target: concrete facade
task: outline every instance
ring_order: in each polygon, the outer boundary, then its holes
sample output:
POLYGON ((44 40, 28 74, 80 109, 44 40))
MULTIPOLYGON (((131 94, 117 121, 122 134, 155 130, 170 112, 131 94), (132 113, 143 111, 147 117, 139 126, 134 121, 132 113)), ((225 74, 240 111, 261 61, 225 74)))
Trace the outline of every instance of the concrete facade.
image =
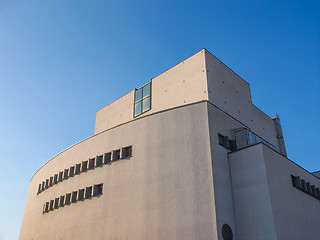
POLYGON ((97 112, 94 135, 74 145, 55 156, 37 171, 31 180, 19 239, 37 240, 46 239, 173 239, 213 239, 217 240, 244 239, 317 239, 320 231, 315 227, 319 221, 320 199, 315 188, 320 187, 320 179, 290 161, 279 151, 280 147, 274 121, 252 104, 249 84, 242 79, 205 49, 204 49, 157 76, 151 80, 151 109, 134 118, 135 89, 97 112), (82 189, 85 193, 93 186, 93 193, 101 186, 102 191, 95 196, 80 198, 82 189), (308 189, 298 189, 292 185, 300 176, 308 185, 308 189), (77 196, 73 203, 67 203, 67 194, 77 196), (126 149, 130 149, 130 155, 126 154, 126 149), (89 169, 81 169, 88 164, 89 169))

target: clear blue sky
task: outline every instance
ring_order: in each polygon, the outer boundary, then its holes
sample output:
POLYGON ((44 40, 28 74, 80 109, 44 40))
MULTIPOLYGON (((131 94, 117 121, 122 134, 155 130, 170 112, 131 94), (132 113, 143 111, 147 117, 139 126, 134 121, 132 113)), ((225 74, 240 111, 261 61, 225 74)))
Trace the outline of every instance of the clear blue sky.
POLYGON ((93 134, 96 111, 131 90, 142 85, 158 74, 201 49, 206 48, 242 77, 250 84, 254 104, 268 114, 275 112, 280 113, 289 158, 311 171, 320 170, 319 145, 320 123, 320 7, 318 1, 274 1, 270 0, 234 1, 170 1, 164 0, 110 1, 58 0, 36 1, 0 0, 0 133, 0 158, 2 169, 0 176, 0 240, 17 240, 23 215, 29 182, 34 173, 49 159, 67 147, 93 134))

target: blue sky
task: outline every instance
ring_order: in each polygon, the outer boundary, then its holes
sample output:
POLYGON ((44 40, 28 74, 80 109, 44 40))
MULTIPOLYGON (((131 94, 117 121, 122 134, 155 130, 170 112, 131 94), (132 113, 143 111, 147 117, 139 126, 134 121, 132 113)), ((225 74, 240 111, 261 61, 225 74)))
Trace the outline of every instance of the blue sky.
POLYGON ((243 78, 250 84, 254 104, 268 114, 275 112, 280 113, 289 158, 311 171, 320 170, 318 147, 320 128, 320 8, 318 1, 253 1, 178 1, 141 1, 96 1, 73 0, 36 1, 0 0, 0 140, 0 159, 2 167, 0 182, 2 193, 0 200, 0 240, 17 240, 23 215, 29 182, 34 173, 49 159, 67 147, 93 134, 96 111, 131 90, 144 84, 160 73, 203 48, 207 49, 243 78))

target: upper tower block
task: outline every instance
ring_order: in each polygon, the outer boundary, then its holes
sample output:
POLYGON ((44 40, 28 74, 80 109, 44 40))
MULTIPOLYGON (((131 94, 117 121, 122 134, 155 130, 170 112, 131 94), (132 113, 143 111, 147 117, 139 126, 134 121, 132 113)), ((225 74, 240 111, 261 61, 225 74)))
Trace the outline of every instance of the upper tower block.
POLYGON ((207 101, 231 116, 242 124, 246 128, 278 148, 278 144, 274 121, 268 116, 252 104, 249 84, 245 81, 213 55, 205 49, 202 50, 155 77, 151 80, 150 85, 142 89, 135 89, 117 100, 98 111, 96 117, 95 134, 140 117, 164 110, 202 101, 207 101))

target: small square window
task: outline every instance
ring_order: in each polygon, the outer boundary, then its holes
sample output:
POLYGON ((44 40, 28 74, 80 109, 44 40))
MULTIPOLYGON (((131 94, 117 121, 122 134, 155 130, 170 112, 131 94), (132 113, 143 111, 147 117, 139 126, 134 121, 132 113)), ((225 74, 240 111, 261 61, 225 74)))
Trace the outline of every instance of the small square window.
POLYGON ((65 196, 60 196, 60 207, 63 207, 64 206, 64 202, 65 196))
POLYGON ((50 200, 49 210, 53 210, 54 204, 54 200, 50 200))
POLYGON ((63 174, 62 170, 60 173, 59 171, 58 181, 61 182, 62 180, 63 174))
POLYGON ((150 105, 150 97, 148 97, 142 100, 142 112, 144 112, 150 109, 151 108, 150 105))
POLYGON ((58 182, 58 174, 54 174, 54 183, 57 184, 58 182))
POLYGON ((97 184, 99 185, 94 185, 94 189, 93 194, 94 197, 101 195, 102 195, 103 189, 103 184, 97 184))
POLYGON ((69 175, 68 177, 69 169, 65 169, 64 172, 64 176, 63 177, 64 179, 68 179, 69 175))
POLYGON ((86 187, 85 197, 86 199, 91 198, 92 194, 92 187, 86 187))
POLYGON ((123 159, 130 158, 132 155, 132 146, 127 146, 129 147, 122 148, 121 155, 122 155, 121 158, 123 159))
POLYGON ((84 193, 85 189, 79 189, 78 198, 79 202, 80 201, 84 200, 84 193))
POLYGON ((102 165, 103 157, 103 155, 99 156, 97 156, 96 159, 96 167, 98 167, 102 165))
POLYGON ((58 209, 59 205, 59 198, 55 198, 54 204, 54 208, 57 209, 58 209))
POLYGON ((115 162, 113 161, 118 161, 120 158, 120 149, 116 150, 114 150, 113 153, 112 161, 115 162))
POLYGON ((77 200, 77 191, 73 191, 72 194, 72 203, 75 203, 77 200))
POLYGON ((95 159, 93 158, 91 159, 89 159, 89 169, 94 169, 95 161, 95 159))
POLYGON ((76 175, 80 173, 81 165, 82 164, 76 164, 75 173, 76 175))
POLYGON ((69 170, 69 174, 71 178, 72 177, 74 176, 74 172, 75 168, 74 166, 71 166, 69 170))
POLYGON ((105 153, 104 156, 104 164, 110 164, 111 160, 111 152, 107 153, 105 153))
POLYGON ((65 199, 65 204, 68 205, 70 204, 71 197, 71 193, 67 193, 65 199))
POLYGON ((88 161, 83 161, 82 163, 82 167, 81 171, 84 172, 87 170, 88 161))

